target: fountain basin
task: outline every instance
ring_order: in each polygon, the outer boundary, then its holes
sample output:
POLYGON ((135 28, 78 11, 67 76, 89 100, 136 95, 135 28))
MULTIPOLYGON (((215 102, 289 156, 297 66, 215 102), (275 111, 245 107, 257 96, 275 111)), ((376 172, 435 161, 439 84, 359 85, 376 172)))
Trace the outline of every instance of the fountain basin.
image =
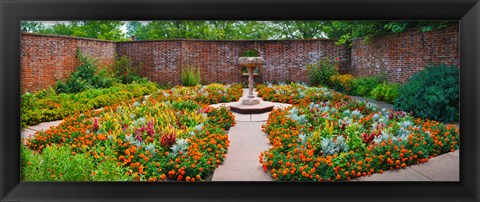
POLYGON ((238 63, 242 66, 251 67, 260 67, 264 62, 263 58, 261 57, 241 57, 238 59, 238 63))

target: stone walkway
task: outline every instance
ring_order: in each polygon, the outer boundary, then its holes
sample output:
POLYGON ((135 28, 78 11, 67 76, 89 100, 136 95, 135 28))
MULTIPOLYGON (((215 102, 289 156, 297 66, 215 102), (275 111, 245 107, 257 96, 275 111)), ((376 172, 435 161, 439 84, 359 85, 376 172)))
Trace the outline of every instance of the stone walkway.
MULTIPOLYGON (((267 135, 262 132, 261 126, 265 123, 268 118, 269 111, 268 113, 256 114, 245 114, 233 113, 237 124, 229 130, 229 136, 230 144, 226 158, 223 164, 216 169, 213 176, 212 181, 273 181, 269 174, 264 172, 259 160, 260 153, 270 148, 269 141, 267 135)), ((273 103, 275 108, 291 106, 289 104, 277 103, 273 103)), ((229 106, 236 103, 234 102, 230 103, 223 103, 211 105, 215 107, 222 105, 226 105, 229 106)), ((244 93, 240 100, 248 94, 248 90, 244 88, 244 93)))
POLYGON ((370 176, 362 177, 356 179, 355 181, 460 181, 460 172, 459 168, 460 164, 459 155, 459 150, 456 151, 448 153, 429 159, 429 161, 425 163, 410 166, 399 170, 387 171, 381 174, 374 174, 370 176))
POLYGON ((358 100, 363 100, 368 102, 375 103, 379 108, 394 109, 393 105, 391 104, 376 100, 375 100, 368 98, 357 96, 348 95, 351 99, 358 100))
POLYGON ((216 169, 213 176, 212 181, 271 181, 269 174, 264 172, 259 161, 259 156, 260 152, 270 149, 269 141, 266 135, 261 130, 261 126, 264 122, 237 122, 236 126, 232 127, 229 132, 230 147, 229 145, 227 156, 223 164, 216 169))
POLYGON ((32 126, 29 126, 21 130, 21 139, 26 138, 30 136, 33 136, 36 132, 40 131, 44 131, 52 127, 55 127, 59 125, 63 120, 59 120, 55 121, 45 122, 32 126))

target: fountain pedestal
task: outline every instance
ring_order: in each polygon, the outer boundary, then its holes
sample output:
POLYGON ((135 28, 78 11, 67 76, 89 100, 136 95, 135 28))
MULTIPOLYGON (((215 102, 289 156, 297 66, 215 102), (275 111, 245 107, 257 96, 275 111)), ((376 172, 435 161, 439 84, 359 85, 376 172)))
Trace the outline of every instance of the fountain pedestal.
MULTIPOLYGON (((248 64, 253 66, 246 66, 248 71, 249 77, 248 79, 249 83, 248 85, 249 89, 248 95, 247 98, 242 99, 242 104, 247 105, 255 105, 260 104, 260 100, 262 99, 256 97, 253 92, 253 81, 254 83, 253 77, 253 73, 255 67, 257 67, 252 65, 254 64, 248 64)), ((259 64, 261 64, 260 62, 259 64)), ((263 59, 262 60, 263 62, 263 59)))
POLYGON ((238 113, 247 114, 252 114, 268 112, 273 110, 273 104, 262 101, 262 99, 255 96, 254 93, 253 86, 254 82, 253 77, 253 72, 255 67, 261 67, 264 61, 262 57, 240 57, 238 61, 240 65, 246 67, 249 75, 248 81, 248 85, 249 89, 246 97, 242 97, 240 103, 235 105, 230 106, 231 110, 238 113))

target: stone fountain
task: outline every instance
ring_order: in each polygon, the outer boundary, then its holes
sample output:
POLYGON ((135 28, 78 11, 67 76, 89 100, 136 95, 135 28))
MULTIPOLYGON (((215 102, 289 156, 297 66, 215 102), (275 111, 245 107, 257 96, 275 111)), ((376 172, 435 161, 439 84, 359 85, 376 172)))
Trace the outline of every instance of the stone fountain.
POLYGON ((242 104, 247 105, 253 105, 260 104, 260 98, 256 97, 253 92, 253 82, 254 84, 253 76, 253 72, 255 68, 256 67, 260 67, 264 62, 263 58, 261 57, 240 57, 238 60, 239 64, 246 67, 248 72, 248 85, 249 89, 247 98, 242 99, 242 104))
POLYGON ((231 110, 238 113, 247 114, 251 114, 262 113, 270 111, 273 109, 274 105, 269 102, 265 102, 260 98, 255 96, 253 86, 254 82, 253 77, 253 72, 256 66, 260 68, 264 61, 262 57, 240 57, 238 60, 240 66, 244 66, 247 68, 249 77, 248 80, 248 94, 246 97, 242 97, 240 102, 234 105, 230 106, 231 110))

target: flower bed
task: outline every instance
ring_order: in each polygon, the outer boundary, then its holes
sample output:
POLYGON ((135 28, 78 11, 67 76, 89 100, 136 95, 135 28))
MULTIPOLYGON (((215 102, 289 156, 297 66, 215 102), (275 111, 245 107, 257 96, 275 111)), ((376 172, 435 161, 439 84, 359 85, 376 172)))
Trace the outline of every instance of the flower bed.
POLYGON ((242 95, 243 90, 240 84, 228 85, 212 84, 207 86, 185 87, 177 87, 167 90, 159 90, 147 98, 142 97, 128 100, 94 111, 87 111, 69 116, 58 126, 42 132, 37 132, 34 137, 27 138, 26 143, 27 147, 22 148, 22 179, 28 181, 89 181, 93 180, 108 181, 138 180, 143 181, 192 181, 205 180, 212 175, 214 169, 223 162, 228 146, 228 137, 225 131, 235 124, 234 117, 227 107, 211 108, 207 104, 235 101, 242 95), (70 172, 79 172, 76 176, 70 172), (84 169, 90 171, 85 174, 84 169))
MULTIPOLYGON (((292 107, 285 109, 279 109, 272 111, 264 127, 273 147, 260 155, 260 161, 265 171, 269 171, 272 177, 277 180, 294 181, 342 181, 395 169, 403 168, 409 165, 425 162, 430 158, 459 148, 459 132, 457 127, 453 125, 447 125, 434 121, 415 118, 404 112, 380 109, 376 105, 362 101, 356 101, 333 95, 328 91, 321 91, 314 88, 316 92, 312 95, 307 94, 292 107)), ((289 86, 264 86, 259 88, 268 99, 278 99, 278 101, 290 101, 304 92, 313 91, 306 87, 300 87, 297 94, 289 86)))
POLYGON ((21 111, 21 124, 22 128, 30 125, 34 125, 42 122, 58 120, 70 115, 115 104, 120 102, 153 93, 153 97, 160 101, 171 100, 194 100, 200 103, 207 104, 214 104, 222 102, 228 102, 237 101, 241 96, 243 92, 241 84, 224 85, 218 84, 211 84, 206 86, 184 87, 178 86, 168 90, 160 90, 159 92, 154 83, 150 82, 139 84, 120 84, 116 86, 104 89, 90 89, 80 93, 70 94, 65 93, 55 94, 52 89, 38 92, 34 94, 27 93, 22 96, 21 111))
POLYGON ((300 104, 304 105, 313 102, 326 101, 330 100, 334 101, 347 100, 350 98, 345 95, 337 93, 324 87, 308 87, 304 85, 292 83, 288 85, 282 85, 260 84, 256 86, 256 88, 259 97, 266 101, 277 102, 292 104, 300 104))
POLYGON ((159 101, 166 100, 193 100, 200 103, 207 104, 214 104, 228 102, 233 102, 237 101, 241 97, 243 93, 243 89, 241 84, 222 85, 222 84, 213 83, 208 85, 202 86, 185 87, 181 86, 177 86, 172 89, 161 91, 151 96, 159 101))
POLYGON ((65 93, 55 94, 54 89, 40 91, 34 94, 28 93, 22 95, 21 102, 21 124, 22 128, 30 125, 34 125, 43 122, 57 120, 73 114, 118 103, 124 100, 128 100, 154 92, 157 90, 156 86, 150 82, 139 84, 136 83, 127 85, 123 84, 104 89, 90 89, 79 93, 71 94, 65 93))
POLYGON ((159 102, 152 98, 108 107, 100 111, 91 111, 68 117, 58 126, 44 132, 39 132, 33 138, 27 139, 27 147, 35 151, 24 149, 22 157, 23 166, 24 180, 45 180, 49 181, 80 180, 101 180, 114 181, 118 180, 161 181, 171 180, 182 181, 192 181, 205 180, 218 165, 222 163, 228 148, 228 137, 225 131, 235 124, 233 114, 225 107, 214 109, 205 105, 201 106, 193 101, 183 101, 159 102), (87 175, 73 178, 62 178, 72 173, 60 173, 40 162, 50 159, 42 159, 44 154, 53 151, 60 146, 70 152, 62 162, 67 164, 76 162, 71 158, 82 158, 89 162, 87 168, 91 168, 87 175), (31 175, 39 172, 47 176, 45 177, 31 175), (110 162, 110 166, 105 169, 105 162, 110 162), (47 167, 48 172, 40 171, 43 167, 47 167))

